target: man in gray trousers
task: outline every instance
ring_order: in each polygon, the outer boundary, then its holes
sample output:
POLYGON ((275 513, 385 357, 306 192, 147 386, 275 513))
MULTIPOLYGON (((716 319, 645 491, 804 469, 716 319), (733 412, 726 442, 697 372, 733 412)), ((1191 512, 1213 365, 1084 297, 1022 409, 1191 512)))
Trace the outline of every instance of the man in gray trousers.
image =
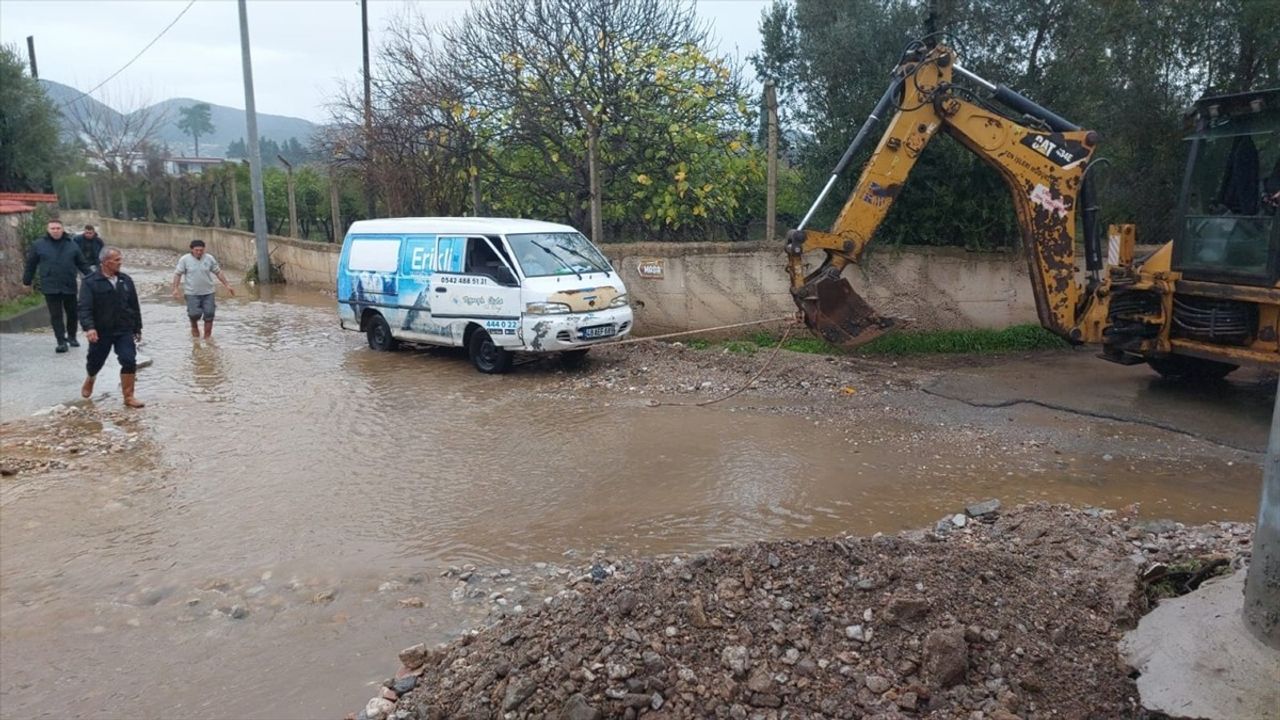
POLYGON ((210 339, 216 309, 214 277, 218 279, 233 297, 235 292, 228 282, 220 266, 214 257, 206 252, 205 243, 197 238, 190 243, 190 253, 180 258, 176 266, 172 289, 173 295, 177 300, 185 296, 192 338, 200 338, 199 323, 203 319, 203 338, 210 339))

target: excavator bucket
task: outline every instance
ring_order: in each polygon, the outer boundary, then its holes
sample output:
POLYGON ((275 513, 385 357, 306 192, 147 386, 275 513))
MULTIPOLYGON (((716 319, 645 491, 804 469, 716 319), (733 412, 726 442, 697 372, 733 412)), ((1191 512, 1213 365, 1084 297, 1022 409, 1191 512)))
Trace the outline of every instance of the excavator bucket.
POLYGON ((880 316, 852 288, 848 281, 837 274, 821 273, 800 287, 792 289, 793 297, 803 314, 806 325, 823 339, 846 350, 851 350, 870 341, 892 329, 895 324, 894 319, 880 316))

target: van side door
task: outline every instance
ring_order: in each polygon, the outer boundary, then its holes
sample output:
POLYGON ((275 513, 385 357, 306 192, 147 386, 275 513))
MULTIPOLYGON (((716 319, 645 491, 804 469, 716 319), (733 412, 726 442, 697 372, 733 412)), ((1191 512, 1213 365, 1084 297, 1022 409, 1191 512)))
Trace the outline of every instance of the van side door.
POLYGON ((432 289, 436 264, 438 237, 433 234, 411 234, 405 236, 397 279, 399 300, 404 311, 404 317, 397 329, 408 339, 434 343, 452 344, 452 333, 448 324, 441 324, 432 320, 431 313, 432 289))
MULTIPOLYGON (((433 278, 432 318, 438 319, 453 319, 473 321, 487 329, 498 346, 517 346, 521 344, 517 332, 522 310, 520 284, 501 239, 482 236, 466 236, 460 245, 451 245, 449 251, 464 250, 459 257, 449 257, 450 266, 457 271, 438 271, 433 278)), ((444 259, 444 249, 438 253, 438 259, 444 259)))

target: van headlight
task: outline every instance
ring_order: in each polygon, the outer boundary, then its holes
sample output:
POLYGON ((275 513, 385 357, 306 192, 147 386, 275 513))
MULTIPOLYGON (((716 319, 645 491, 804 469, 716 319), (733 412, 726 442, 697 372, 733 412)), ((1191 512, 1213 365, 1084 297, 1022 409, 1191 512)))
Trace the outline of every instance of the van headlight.
POLYGON ((568 304, 556 302, 536 302, 526 304, 526 313, 533 315, 558 314, 565 314, 571 312, 571 308, 568 304))
POLYGON ((627 293, 623 293, 614 298, 610 303, 608 307, 611 308, 617 308, 629 306, 629 297, 627 293))

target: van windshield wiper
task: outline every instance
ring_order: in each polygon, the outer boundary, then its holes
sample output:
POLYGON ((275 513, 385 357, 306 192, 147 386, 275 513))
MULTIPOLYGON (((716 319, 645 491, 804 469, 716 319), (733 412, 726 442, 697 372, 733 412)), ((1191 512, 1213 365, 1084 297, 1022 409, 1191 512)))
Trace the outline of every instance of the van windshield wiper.
POLYGON ((584 260, 589 268, 591 268, 590 272, 605 272, 605 270, 597 265, 595 261, 589 257, 574 249, 563 245, 557 245, 557 248, 584 260))
POLYGON ((531 241, 531 243, 553 257, 565 267, 574 272, 580 280, 583 279, 581 272, 574 267, 558 254, 550 248, 543 245, 536 241, 531 241))

